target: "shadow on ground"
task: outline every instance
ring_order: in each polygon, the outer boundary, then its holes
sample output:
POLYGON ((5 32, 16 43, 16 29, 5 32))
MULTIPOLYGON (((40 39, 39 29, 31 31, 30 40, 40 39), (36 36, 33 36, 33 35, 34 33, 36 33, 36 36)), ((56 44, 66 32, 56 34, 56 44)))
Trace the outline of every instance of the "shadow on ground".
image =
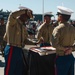
POLYGON ((5 65, 5 63, 0 60, 0 67, 4 67, 5 65))

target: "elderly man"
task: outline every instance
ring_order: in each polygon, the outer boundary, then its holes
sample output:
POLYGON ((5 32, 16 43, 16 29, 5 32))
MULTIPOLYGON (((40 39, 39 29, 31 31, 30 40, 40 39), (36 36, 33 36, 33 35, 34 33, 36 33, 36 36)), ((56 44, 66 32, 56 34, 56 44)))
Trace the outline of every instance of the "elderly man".
POLYGON ((3 75, 23 75, 23 74, 24 70, 23 72, 24 65, 22 57, 22 46, 24 46, 26 42, 25 40, 27 39, 28 35, 27 31, 26 30, 24 25, 23 24, 29 19, 33 17, 32 10, 25 8, 27 9, 23 9, 10 13, 10 15, 9 15, 6 27, 6 32, 4 36, 4 40, 8 43, 7 44, 5 48, 5 74, 3 75))
POLYGON ((52 39, 52 46, 56 48, 56 62, 55 60, 56 66, 56 72, 57 74, 55 75, 74 75, 74 58, 72 54, 72 51, 75 50, 75 47, 73 46, 75 38, 75 28, 71 25, 68 23, 69 18, 70 20, 71 15, 73 12, 71 9, 61 6, 56 7, 58 8, 58 13, 57 11, 58 19, 60 22, 60 24, 53 30, 52 39))

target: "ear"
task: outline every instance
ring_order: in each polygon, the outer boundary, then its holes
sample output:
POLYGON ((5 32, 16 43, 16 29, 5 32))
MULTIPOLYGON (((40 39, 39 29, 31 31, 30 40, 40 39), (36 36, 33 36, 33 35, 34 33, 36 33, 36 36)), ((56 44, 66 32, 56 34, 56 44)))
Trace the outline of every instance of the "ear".
POLYGON ((33 15, 31 10, 29 10, 28 9, 27 14, 30 18, 33 18, 33 15))

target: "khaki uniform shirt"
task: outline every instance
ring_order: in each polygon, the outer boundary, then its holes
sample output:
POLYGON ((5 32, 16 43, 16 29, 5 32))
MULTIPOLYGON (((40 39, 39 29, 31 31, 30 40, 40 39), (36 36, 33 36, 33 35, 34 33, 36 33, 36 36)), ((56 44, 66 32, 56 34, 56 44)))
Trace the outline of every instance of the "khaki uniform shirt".
MULTIPOLYGON (((59 55, 64 55, 64 51, 63 51, 65 46, 73 46, 75 38, 75 27, 72 27, 74 26, 67 24, 69 23, 61 23, 53 30, 52 37, 52 44, 54 48, 55 46, 56 50, 56 54, 59 55)), ((75 49, 74 47, 73 50, 75 49)))
POLYGON ((4 36, 4 40, 9 44, 15 46, 21 46, 21 25, 22 27, 22 43, 23 45, 25 40, 28 36, 28 34, 25 28, 22 23, 17 17, 20 16, 20 15, 25 13, 25 10, 22 10, 14 12, 9 15, 6 27, 6 32, 4 36))
POLYGON ((38 34, 37 37, 39 41, 42 36, 43 38, 45 43, 50 43, 52 35, 52 30, 53 32, 54 27, 50 24, 43 23, 38 30, 38 34))

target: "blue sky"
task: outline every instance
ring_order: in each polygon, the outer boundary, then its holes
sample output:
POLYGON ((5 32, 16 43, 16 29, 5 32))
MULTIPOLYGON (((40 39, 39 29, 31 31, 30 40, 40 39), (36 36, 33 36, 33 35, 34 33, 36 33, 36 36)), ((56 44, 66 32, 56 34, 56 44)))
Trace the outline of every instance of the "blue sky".
POLYGON ((4 11, 9 10, 10 11, 14 11, 18 9, 19 5, 27 7, 33 10, 33 13, 38 14, 42 14, 43 12, 43 8, 42 10, 43 6, 43 1, 44 1, 44 13, 47 12, 53 12, 54 16, 57 12, 57 6, 61 6, 62 5, 69 8, 73 10, 74 12, 72 15, 71 19, 75 19, 75 0, 5 0, 0 0, 0 9, 3 9, 4 11))

